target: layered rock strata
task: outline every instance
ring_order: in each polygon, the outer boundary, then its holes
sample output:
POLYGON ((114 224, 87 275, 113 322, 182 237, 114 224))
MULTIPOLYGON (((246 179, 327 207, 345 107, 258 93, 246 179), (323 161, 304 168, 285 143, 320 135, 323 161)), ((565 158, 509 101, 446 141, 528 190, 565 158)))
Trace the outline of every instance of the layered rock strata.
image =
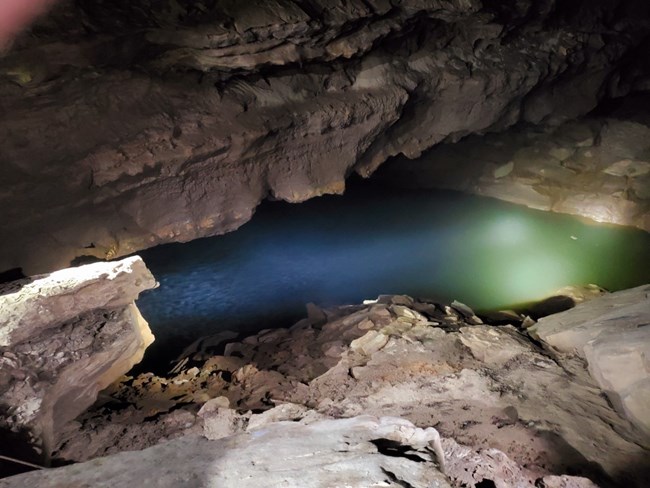
MULTIPOLYGON (((394 295, 366 305, 323 310, 311 306, 309 316, 288 329, 267 330, 238 342, 230 340, 188 353, 167 378, 146 374, 114 384, 95 408, 69 424, 55 455, 64 459, 82 461, 127 450, 142 449, 183 436, 201 434, 210 439, 227 438, 278 421, 316 422, 324 418, 350 418, 362 415, 402 417, 420 428, 434 427, 440 435, 451 486, 479 486, 488 479, 500 487, 523 486, 584 486, 561 475, 570 474, 586 477, 602 486, 648 486, 645 468, 650 461, 648 435, 610 405, 581 357, 551 349, 541 349, 517 326, 488 326, 466 306, 457 302, 448 307, 394 295)), ((615 303, 616 294, 591 299, 584 307, 593 305, 594 317, 600 315, 600 299, 615 303)), ((613 306, 610 312, 621 319, 629 313, 626 307, 613 306)))
MULTIPOLYGON (((134 303, 140 292, 156 287, 156 281, 138 256, 116 262, 95 264, 67 269, 6 284, 0 286, 0 427, 6 440, 8 432, 29 434, 47 457, 64 426, 94 403, 99 393, 141 360, 145 349, 153 340, 153 335, 134 303)), ((13 447, 3 442, 3 451, 13 447)))
POLYGON ((584 216, 596 221, 633 226, 650 232, 650 125, 636 121, 611 118, 595 118, 569 122, 557 127, 523 127, 497 134, 468 137, 457 143, 439 145, 417 160, 397 158, 382 168, 382 177, 409 187, 450 189, 492 197, 537 209, 584 216))
POLYGON ((183 241, 230 231, 245 223, 264 197, 299 202, 316 195, 343 192, 345 177, 354 172, 367 176, 392 155, 415 158, 440 141, 455 141, 468 134, 501 130, 517 122, 557 123, 591 111, 605 95, 620 96, 646 86, 644 63, 635 62, 648 28, 648 4, 626 0, 561 2, 452 0, 256 1, 162 1, 74 2, 67 0, 19 41, 0 63, 0 159, 0 219, 9 238, 0 241, 0 271, 22 266, 27 274, 66 267, 75 256, 88 255, 111 258, 169 241, 183 241))

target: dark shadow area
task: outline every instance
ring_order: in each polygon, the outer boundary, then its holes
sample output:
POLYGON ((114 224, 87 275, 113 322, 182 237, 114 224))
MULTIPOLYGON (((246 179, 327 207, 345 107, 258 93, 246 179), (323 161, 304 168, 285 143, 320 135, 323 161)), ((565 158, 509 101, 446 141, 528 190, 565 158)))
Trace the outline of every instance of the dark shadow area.
POLYGON ((557 474, 566 474, 572 476, 580 476, 588 478, 602 488, 612 488, 620 486, 628 486, 631 488, 635 484, 619 484, 619 480, 613 480, 604 470, 599 464, 588 460, 577 450, 568 443, 559 435, 550 431, 541 431, 536 434, 548 443, 549 448, 547 452, 550 465, 544 467, 557 474))
POLYGON ((645 488, 650 487, 650 451, 646 450, 645 454, 636 459, 629 459, 627 466, 621 466, 614 477, 617 483, 616 487, 627 488, 645 488))
MULTIPOLYGON (((635 122, 650 126, 650 92, 639 92, 624 97, 609 99, 602 102, 590 115, 596 117, 608 117, 635 122)), ((646 44, 650 47, 650 41, 646 44)))
POLYGON ((524 315, 527 315, 536 320, 543 317, 568 310, 576 306, 576 302, 572 297, 560 295, 558 296, 553 296, 536 303, 521 308, 517 308, 517 310, 524 315))
POLYGON ((94 256, 86 255, 82 255, 84 256, 79 256, 73 259, 70 264, 71 267, 75 267, 84 265, 91 264, 102 261, 102 260, 94 256))
MULTIPOLYGON (((6 428, 0 427, 0 479, 44 468, 55 468, 69 465, 74 463, 68 460, 60 459, 55 457, 48 459, 35 447, 34 442, 35 442, 28 429, 24 428, 20 432, 15 432, 6 428)), ((7 415, 4 412, 0 412, 0 417, 7 415)))
POLYGON ((32 282, 34 280, 30 277, 26 277, 23 273, 21 268, 14 268, 0 273, 0 296, 17 292, 24 286, 32 282))
POLYGON ((383 438, 379 439, 371 440, 369 441, 376 446, 379 453, 388 456, 408 459, 415 462, 421 463, 427 461, 421 457, 421 456, 414 452, 412 446, 402 444, 393 440, 383 438))
POLYGON ((0 456, 5 456, 22 462, 12 461, 0 458, 0 478, 11 476, 37 469, 20 462, 41 466, 45 465, 43 457, 33 448, 31 438, 27 429, 17 433, 4 428, 0 428, 0 456))
POLYGON ((488 479, 484 479, 475 484, 475 488, 497 488, 496 485, 493 480, 488 479))

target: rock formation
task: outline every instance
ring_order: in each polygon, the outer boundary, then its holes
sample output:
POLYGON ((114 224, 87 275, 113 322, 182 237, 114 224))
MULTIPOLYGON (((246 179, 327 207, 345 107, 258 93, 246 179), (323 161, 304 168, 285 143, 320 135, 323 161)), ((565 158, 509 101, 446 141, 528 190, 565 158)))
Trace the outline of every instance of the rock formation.
MULTIPOLYGON (((213 440, 231 437, 275 422, 296 421, 307 424, 330 418, 351 418, 364 415, 401 417, 421 428, 434 427, 439 433, 451 486, 473 486, 488 479, 503 487, 532 485, 546 477, 570 474, 586 477, 602 486, 647 486, 650 436, 635 424, 639 419, 624 409, 616 411, 602 394, 599 377, 588 374, 598 369, 564 350, 542 349, 517 327, 485 325, 468 307, 460 303, 444 306, 399 296, 385 296, 376 303, 323 310, 311 306, 309 316, 288 329, 267 330, 238 342, 230 340, 191 352, 165 378, 148 374, 126 378, 108 389, 99 404, 67 426, 55 454, 62 459, 84 461, 133 449, 145 449, 164 441, 200 434, 213 440)), ((594 298, 571 311, 590 323, 607 308, 610 323, 627 323, 631 296, 647 293, 644 288, 594 298)), ((629 365, 640 388, 648 381, 647 370, 629 365)), ((547 328, 552 316, 536 325, 538 337, 547 328)), ((565 484, 559 478, 545 486, 590 486, 565 484)), ((564 311, 554 323, 567 324, 564 311)), ((628 346, 624 344, 618 353, 625 354, 628 346)))
POLYGON ((410 486, 416 488, 452 488, 446 477, 438 470, 439 463, 435 451, 441 452, 440 439, 435 429, 418 429, 408 421, 392 418, 375 418, 367 416, 341 420, 323 420, 306 425, 289 422, 272 423, 226 439, 209 440, 199 437, 186 437, 136 453, 125 453, 100 461, 42 473, 37 472, 6 480, 0 480, 0 487, 34 486, 43 487, 62 485, 109 487, 135 485, 150 477, 156 477, 156 486, 173 488, 192 486, 246 488, 292 486, 307 488, 341 487, 364 488, 371 486, 410 486))
MULTIPOLYGON (((141 360, 145 349, 154 340, 150 330, 134 303, 140 292, 156 287, 156 282, 139 257, 131 257, 118 262, 100 263, 68 269, 7 284, 0 286, 0 424, 5 440, 8 432, 20 433, 26 429, 47 457, 64 426, 94 403, 100 390, 104 389, 141 360)), ((2 445, 3 451, 13 446, 2 445)))
MULTIPOLYGON (((366 177, 391 158, 392 173, 426 186, 451 188, 650 230, 650 117, 642 110, 650 89, 650 2, 622 0, 63 0, 0 55, 0 216, 0 272, 46 273, 89 258, 114 259, 154 245, 233 231, 247 221, 264 198, 300 202, 317 195, 342 192, 351 173, 366 177)), ((307 317, 288 329, 266 330, 244 339, 226 334, 197 341, 167 375, 126 375, 154 339, 133 301, 157 283, 140 258, 72 268, 0 285, 0 426, 8 448, 19 437, 42 455, 28 459, 2 450, 25 461, 79 463, 0 480, 0 486, 132 486, 154 477, 158 486, 287 486, 536 487, 650 486, 649 285, 612 295, 591 288, 570 301, 549 300, 527 318, 512 312, 489 318, 458 302, 445 305, 398 296, 324 310, 310 305, 307 317), (583 297, 591 300, 534 324, 548 307, 571 307, 583 297)), ((0 32, 1 49, 11 33, 0 32)))
POLYGON ((274 198, 297 202, 316 195, 343 191, 345 177, 354 172, 367 176, 389 157, 401 154, 413 159, 440 141, 455 141, 469 134, 502 130, 518 122, 555 124, 591 111, 605 97, 618 96, 648 88, 647 63, 639 60, 647 42, 648 4, 629 0, 532 1, 426 0, 231 1, 137 0, 108 2, 67 0, 24 35, 0 61, 0 130, 1 164, 0 217, 9 238, 0 243, 0 270, 22 267, 27 274, 66 267, 75 256, 90 255, 111 258, 165 242, 180 241, 231 231, 249 219, 261 199, 274 198))
POLYGON ((382 169, 380 176, 410 187, 449 189, 493 197, 538 209, 584 216, 597 221, 634 226, 650 232, 650 121, 638 121, 613 118, 588 118, 564 123, 558 127, 521 127, 501 133, 468 137, 456 143, 440 144, 419 159, 396 158, 382 169))
POLYGON ((537 324, 528 330, 531 335, 563 353, 574 353, 586 360, 591 375, 608 395, 614 406, 650 438, 650 347, 650 284, 640 287, 604 296, 592 302, 583 303, 570 310, 541 319, 537 324))
POLYGON ((587 479, 569 476, 547 476, 534 480, 521 468, 496 449, 476 453, 449 440, 442 441, 434 428, 421 429, 401 418, 360 416, 348 419, 307 421, 278 421, 257 425, 240 434, 211 441, 203 437, 189 436, 141 451, 124 453, 74 466, 43 472, 36 472, 0 481, 0 487, 12 488, 28 485, 35 488, 65 485, 102 487, 131 486, 153 477, 158 487, 274 487, 329 488, 336 487, 365 488, 372 486, 426 488, 442 488, 456 486, 475 486, 475 476, 485 473, 496 476, 492 486, 503 488, 532 485, 561 488, 592 488, 596 486, 587 479), (444 473, 450 474, 453 482, 444 473))

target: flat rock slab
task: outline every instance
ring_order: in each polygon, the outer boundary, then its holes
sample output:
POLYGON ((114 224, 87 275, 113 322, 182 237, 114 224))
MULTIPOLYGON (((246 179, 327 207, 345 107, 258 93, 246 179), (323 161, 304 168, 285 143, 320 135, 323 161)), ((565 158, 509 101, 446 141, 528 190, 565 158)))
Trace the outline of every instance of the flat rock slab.
MULTIPOLYGON (((187 433, 202 433, 215 441, 273 421, 309 422, 321 418, 350 418, 362 415, 401 417, 422 428, 433 426, 447 441, 448 475, 457 486, 472 487, 488 479, 500 487, 531 486, 551 475, 576 474, 600 483, 645 488, 650 481, 643 469, 650 461, 650 451, 643 448, 643 435, 629 420, 613 408, 587 370, 583 360, 570 354, 550 354, 530 340, 526 333, 511 326, 472 325, 452 307, 400 297, 382 297, 365 305, 324 310, 326 324, 316 312, 288 329, 269 330, 226 345, 221 356, 199 347, 180 363, 172 375, 164 377, 145 374, 116 385, 105 392, 124 408, 107 412, 97 408, 75 419, 59 446, 56 457, 80 462, 126 450, 144 449, 187 433)), ((564 480, 560 477, 547 486, 590 486, 585 480, 564 480)))
POLYGON ((114 262, 100 262, 83 266, 63 269, 49 274, 40 275, 0 285, 0 346, 11 346, 32 337, 45 328, 56 326, 87 311, 102 308, 117 308, 133 302, 142 291, 155 288, 157 283, 140 257, 136 256, 114 262))
POLYGON ((0 480, 0 488, 47 488, 59 486, 82 488, 153 486, 160 488, 204 487, 233 488, 285 487, 316 488, 348 487, 353 488, 384 487, 443 488, 451 487, 446 477, 439 471, 436 451, 441 452, 440 439, 434 428, 421 429, 400 418, 363 416, 349 419, 319 421, 309 425, 286 422, 272 423, 250 432, 218 440, 209 440, 202 437, 188 436, 137 452, 127 452, 57 469, 36 471, 0 480))

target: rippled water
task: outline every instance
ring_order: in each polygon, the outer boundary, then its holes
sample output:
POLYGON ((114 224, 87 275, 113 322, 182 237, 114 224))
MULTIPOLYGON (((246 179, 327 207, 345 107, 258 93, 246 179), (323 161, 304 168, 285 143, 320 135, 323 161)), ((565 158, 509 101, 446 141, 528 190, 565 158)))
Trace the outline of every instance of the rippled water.
POLYGON ((447 192, 392 190, 368 182, 354 186, 344 197, 323 197, 298 205, 277 202, 263 204, 251 221, 232 234, 185 243, 165 245, 140 253, 160 283, 159 289, 144 293, 137 303, 158 339, 152 353, 175 350, 200 336, 226 329, 250 332, 271 326, 288 325, 302 315, 307 301, 323 305, 353 303, 382 294, 400 293, 446 301, 458 299, 478 309, 490 309, 541 298, 566 285, 596 283, 613 291, 650 281, 650 234, 626 228, 591 224, 577 218, 531 210, 490 199, 447 192))

